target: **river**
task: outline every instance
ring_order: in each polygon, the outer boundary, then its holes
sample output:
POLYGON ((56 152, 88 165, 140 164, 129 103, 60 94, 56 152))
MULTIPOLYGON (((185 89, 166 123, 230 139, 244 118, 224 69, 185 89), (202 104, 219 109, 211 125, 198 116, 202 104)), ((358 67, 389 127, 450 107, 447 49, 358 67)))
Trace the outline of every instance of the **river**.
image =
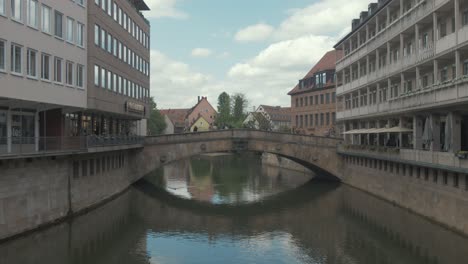
POLYGON ((23 236, 0 245, 0 264, 23 264, 36 263, 59 264, 78 263, 89 264, 224 263, 303 263, 326 264, 459 264, 468 263, 468 239, 442 227, 428 220, 368 194, 342 184, 316 181, 313 174, 305 170, 298 171, 282 169, 262 164, 259 155, 243 155, 201 156, 169 164, 149 175, 113 200, 93 210, 64 223, 23 236))

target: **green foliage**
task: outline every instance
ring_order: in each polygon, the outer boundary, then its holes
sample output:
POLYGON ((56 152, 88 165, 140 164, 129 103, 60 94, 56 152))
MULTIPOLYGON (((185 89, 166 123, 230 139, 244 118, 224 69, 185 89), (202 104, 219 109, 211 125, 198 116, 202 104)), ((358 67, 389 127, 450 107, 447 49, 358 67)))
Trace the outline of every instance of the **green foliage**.
POLYGON ((166 124, 164 118, 161 114, 157 108, 157 105, 152 96, 150 99, 150 116, 147 123, 148 136, 151 136, 158 135, 162 134, 166 127, 166 124))
POLYGON ((218 114, 216 119, 216 123, 219 127, 228 126, 230 122, 231 116, 231 100, 229 95, 225 92, 224 92, 219 95, 218 100, 218 114))
POLYGON ((218 100, 218 114, 215 122, 217 126, 221 128, 225 126, 232 128, 243 128, 243 122, 246 117, 246 110, 248 103, 245 95, 240 93, 235 94, 231 97, 230 95, 224 92, 219 95, 218 100))

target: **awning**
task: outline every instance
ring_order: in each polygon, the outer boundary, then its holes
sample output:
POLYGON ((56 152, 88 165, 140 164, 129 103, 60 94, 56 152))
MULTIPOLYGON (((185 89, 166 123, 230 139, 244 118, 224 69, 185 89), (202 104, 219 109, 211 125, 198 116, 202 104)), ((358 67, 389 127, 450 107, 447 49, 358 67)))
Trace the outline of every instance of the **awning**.
POLYGON ((350 130, 343 133, 343 134, 347 135, 362 134, 371 134, 390 133, 410 133, 414 131, 411 129, 400 127, 393 127, 391 128, 378 128, 362 129, 350 130))

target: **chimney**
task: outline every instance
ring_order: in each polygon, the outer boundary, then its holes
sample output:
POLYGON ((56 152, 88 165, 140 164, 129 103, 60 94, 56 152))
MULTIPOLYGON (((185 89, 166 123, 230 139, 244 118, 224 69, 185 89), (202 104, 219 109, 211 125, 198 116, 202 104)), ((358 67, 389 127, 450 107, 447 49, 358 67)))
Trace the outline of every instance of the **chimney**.
POLYGON ((200 102, 201 98, 200 100, 200 96, 198 96, 198 101, 196 102, 200 102))

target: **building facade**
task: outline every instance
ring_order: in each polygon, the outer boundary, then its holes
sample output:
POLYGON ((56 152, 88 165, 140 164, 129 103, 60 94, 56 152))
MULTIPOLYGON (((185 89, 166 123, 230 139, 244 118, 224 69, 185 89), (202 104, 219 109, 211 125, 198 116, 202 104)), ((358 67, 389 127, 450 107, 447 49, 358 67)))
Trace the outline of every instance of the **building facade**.
POLYGON ((197 125, 197 132, 202 131, 207 131, 213 129, 214 123, 216 119, 217 112, 214 108, 209 102, 207 98, 203 96, 199 96, 196 105, 189 109, 163 109, 159 112, 164 116, 166 127, 164 134, 175 134, 187 132, 195 132, 194 129, 197 125))
POLYGON ((88 75, 94 78, 88 78, 88 88, 87 109, 82 118, 89 120, 88 134, 103 135, 113 135, 135 133, 141 135, 146 135, 145 119, 149 117, 149 105, 150 95, 149 91, 150 31, 149 23, 140 12, 149 9, 143 0, 88 0, 88 56, 88 75))
POLYGON ((48 143, 53 145, 56 137, 63 137, 67 134, 64 130, 66 121, 64 116, 86 107, 87 101, 87 61, 86 57, 87 51, 87 7, 84 0, 69 1, 53 0, 12 0, 8 1, 0 1, 0 154, 16 153, 20 151, 38 151, 48 143))
MULTIPOLYGON (((264 105, 260 105, 254 112, 262 114, 267 121, 268 125, 264 126, 263 124, 259 124, 260 127, 269 127, 265 130, 289 132, 291 128, 291 107, 272 106, 264 105)), ((246 124, 254 119, 258 122, 263 123, 263 120, 257 116, 253 115, 248 115, 243 124, 246 124)))
POLYGON ((399 161, 390 165, 401 173, 429 176, 433 177, 435 182, 440 182, 440 174, 444 185, 461 186, 459 173, 466 173, 468 168, 467 156, 468 144, 468 2, 457 0, 389 0, 373 3, 352 22, 352 31, 334 47, 344 53, 344 57, 337 62, 337 96, 340 105, 337 118, 343 130, 346 143, 343 153, 366 153, 366 155, 399 161))
POLYGON ((324 136, 332 136, 336 135, 335 129, 336 111, 335 62, 342 57, 342 51, 337 50, 327 52, 300 82, 287 94, 291 96, 291 106, 292 128, 293 132, 307 135, 324 136))

